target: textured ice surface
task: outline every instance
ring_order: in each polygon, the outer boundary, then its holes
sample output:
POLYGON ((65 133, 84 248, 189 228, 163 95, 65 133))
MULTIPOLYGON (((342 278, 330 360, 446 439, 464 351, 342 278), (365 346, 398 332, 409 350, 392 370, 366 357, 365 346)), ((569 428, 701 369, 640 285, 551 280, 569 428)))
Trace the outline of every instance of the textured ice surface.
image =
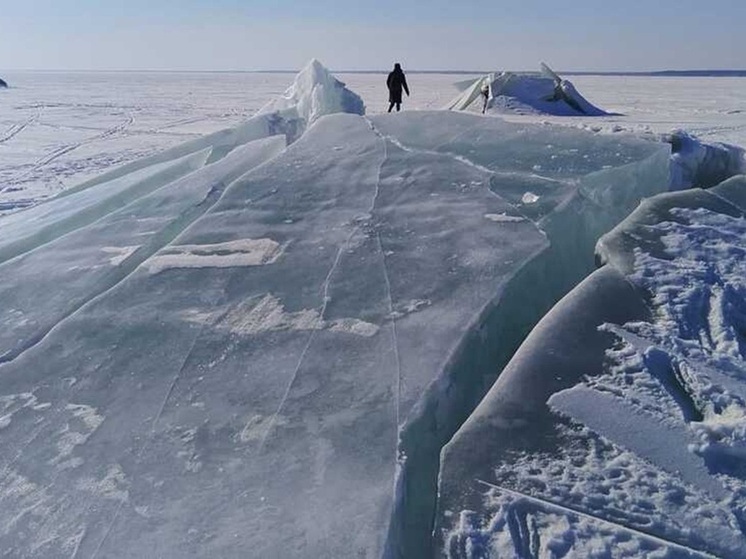
POLYGON ((387 116, 332 115, 320 118, 286 149, 286 135, 251 141, 278 130, 265 116, 95 180, 60 201, 89 194, 98 219, 82 219, 70 206, 65 228, 37 207, 47 239, 20 225, 3 237, 17 252, 0 266, 3 281, 3 363, 0 367, 0 467, 0 543, 10 556, 25 557, 300 557, 413 556, 426 552, 439 449, 494 378, 494 353, 506 354, 541 311, 592 268, 592 244, 644 197, 667 187, 668 145, 621 136, 599 138, 579 130, 514 125, 461 113, 409 113, 387 116), (162 184, 147 169, 198 153, 201 168, 162 184), (133 172, 148 188, 124 205, 108 208, 95 199, 114 185, 130 193, 133 172), (527 301, 532 286, 543 292, 527 301), (537 307, 513 316, 515 308, 537 307))
POLYGON ((564 557, 587 556, 640 557, 741 557, 745 555, 744 516, 746 488, 744 411, 746 274, 744 205, 746 180, 739 176, 709 191, 693 191, 661 195, 647 201, 598 244, 599 260, 607 263, 559 303, 532 332, 473 415, 444 451, 436 532, 442 557, 564 557))
MULTIPOLYGON (((0 362, 11 359, 39 340, 56 324, 96 296, 112 287, 148 258, 149 267, 165 267, 169 264, 150 255, 170 241, 213 202, 232 181, 285 148, 285 138, 277 136, 252 142, 236 149, 224 159, 165 185, 149 176, 139 183, 146 186, 123 200, 116 204, 112 200, 118 192, 114 185, 132 183, 127 177, 49 202, 6 218, 18 227, 5 229, 5 223, 0 224, 0 230, 7 231, 0 253, 3 282, 0 288, 0 362), (31 284, 28 277, 36 277, 31 284)), ((223 256, 226 251, 216 246, 211 252, 223 256)), ((204 163, 207 154, 201 151, 199 161, 204 163)))

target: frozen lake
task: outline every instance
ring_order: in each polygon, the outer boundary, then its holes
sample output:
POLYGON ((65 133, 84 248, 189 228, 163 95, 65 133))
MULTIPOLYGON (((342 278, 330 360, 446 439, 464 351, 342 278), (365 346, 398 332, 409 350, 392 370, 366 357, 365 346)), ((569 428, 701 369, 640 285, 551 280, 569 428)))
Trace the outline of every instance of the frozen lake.
POLYGON ((0 468, 0 555, 21 558, 330 558, 616 557, 746 557, 746 474, 742 459, 746 445, 745 176, 733 178, 708 190, 664 191, 685 184, 714 184, 743 170, 743 151, 713 148, 678 135, 676 154, 659 136, 677 127, 712 141, 745 144, 740 79, 580 77, 575 85, 592 102, 615 114, 601 118, 485 117, 473 113, 423 110, 444 107, 462 76, 413 74, 405 112, 387 116, 383 74, 339 75, 364 99, 344 88, 315 60, 298 75, 288 97, 278 97, 293 79, 290 74, 188 73, 27 73, 7 76, 14 88, 0 92, 0 211, 11 212, 68 188, 63 195, 0 220, 0 468))
MULTIPOLYGON (((11 88, 0 92, 0 211, 21 207, 64 190, 115 166, 143 157, 188 140, 244 121, 290 85, 294 75, 286 73, 228 73, 100 72, 72 73, 35 71, 3 73, 11 88)), ((721 141, 746 146, 746 78, 638 77, 610 76, 569 76, 580 92, 597 105, 622 116, 586 118, 511 116, 510 121, 548 121, 606 131, 623 130, 666 132, 681 127, 707 141, 721 141)), ((446 74, 409 74, 412 97, 405 99, 404 110, 439 109, 458 93, 453 84, 471 76, 446 74)), ((388 108, 384 74, 341 74, 337 76, 364 99, 368 114, 378 114, 388 108)))

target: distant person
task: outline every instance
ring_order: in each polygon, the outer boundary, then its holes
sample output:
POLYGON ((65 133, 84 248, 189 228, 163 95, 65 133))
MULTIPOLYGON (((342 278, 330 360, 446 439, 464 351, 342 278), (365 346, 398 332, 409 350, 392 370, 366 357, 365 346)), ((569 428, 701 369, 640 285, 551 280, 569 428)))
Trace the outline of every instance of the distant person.
POLYGON ((488 104, 490 87, 489 83, 485 80, 482 85, 480 89, 481 97, 482 95, 483 101, 482 114, 485 114, 488 104))
POLYGON ((387 85, 389 92, 389 97, 390 105, 387 111, 390 113, 395 105, 397 112, 401 110, 402 96, 402 91, 406 92, 408 97, 410 94, 405 75, 399 63, 395 63, 393 71, 388 76, 387 81, 387 85))

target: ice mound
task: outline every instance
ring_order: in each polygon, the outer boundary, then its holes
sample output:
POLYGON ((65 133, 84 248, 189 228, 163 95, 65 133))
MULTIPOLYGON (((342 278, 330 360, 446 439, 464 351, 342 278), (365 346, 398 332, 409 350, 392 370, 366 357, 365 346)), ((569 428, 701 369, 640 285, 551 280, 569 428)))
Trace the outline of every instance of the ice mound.
POLYGON ((742 466, 746 443, 746 258, 746 177, 735 177, 712 189, 663 194, 650 199, 598 243, 599 261, 606 263, 552 309, 533 330, 469 420, 444 449, 436 533, 440 555, 448 558, 525 556, 704 557, 745 557, 746 474, 742 466))
POLYGON ((259 111, 259 114, 274 114, 294 127, 300 133, 321 117, 329 114, 340 113, 349 113, 361 115, 365 113, 364 103, 358 95, 346 88, 345 84, 336 79, 319 61, 313 58, 296 77, 294 82, 281 97, 269 103, 259 111))
POLYGON ((446 108, 452 110, 482 109, 484 105, 484 92, 487 93, 486 111, 494 113, 539 114, 562 116, 603 116, 609 114, 590 103, 579 93, 571 82, 560 77, 543 63, 541 74, 502 72, 481 77, 468 86, 465 91, 448 104, 446 108))

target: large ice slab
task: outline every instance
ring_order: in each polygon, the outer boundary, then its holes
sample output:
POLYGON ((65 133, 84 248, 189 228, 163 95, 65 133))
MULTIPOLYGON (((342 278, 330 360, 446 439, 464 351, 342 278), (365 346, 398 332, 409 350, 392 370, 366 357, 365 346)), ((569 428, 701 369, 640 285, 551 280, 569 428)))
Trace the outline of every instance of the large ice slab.
POLYGON ((711 190, 664 194, 649 200, 598 243, 599 260, 608 263, 567 296, 533 330, 484 400, 443 452, 436 534, 439 557, 480 557, 606 556, 623 557, 742 557, 746 551, 743 510, 746 475, 742 466, 746 341, 743 336, 746 301, 744 178, 739 176, 711 190))
MULTIPOLYGON (((41 205, 8 218, 14 227, 4 228, 7 246, 0 249, 0 256, 20 254, 0 265, 0 273, 3 279, 0 290, 0 362, 11 360, 44 337, 56 324, 120 281, 193 222, 216 201, 228 185, 244 173, 285 150, 285 137, 277 136, 243 145, 220 161, 174 181, 134 200, 112 201, 118 191, 109 184, 99 192, 97 203, 85 204, 79 198, 94 199, 92 189, 41 205)), ((202 162, 209 155, 202 152, 202 162)), ((129 183, 120 178, 116 183, 129 183)))
POLYGON ((5 361, 0 367, 0 468, 0 544, 18 557, 146 557, 415 557, 427 553, 439 450, 496 377, 495 362, 508 355, 542 311, 594 266, 590 246, 644 196, 667 188, 669 146, 628 137, 600 138, 574 130, 519 126, 463 114, 425 113, 364 118, 353 114, 321 117, 283 153, 285 137, 232 147, 228 156, 209 157, 204 168, 1 265, 11 280, 4 300, 26 301, 3 319, 15 334, 3 337, 5 361))

